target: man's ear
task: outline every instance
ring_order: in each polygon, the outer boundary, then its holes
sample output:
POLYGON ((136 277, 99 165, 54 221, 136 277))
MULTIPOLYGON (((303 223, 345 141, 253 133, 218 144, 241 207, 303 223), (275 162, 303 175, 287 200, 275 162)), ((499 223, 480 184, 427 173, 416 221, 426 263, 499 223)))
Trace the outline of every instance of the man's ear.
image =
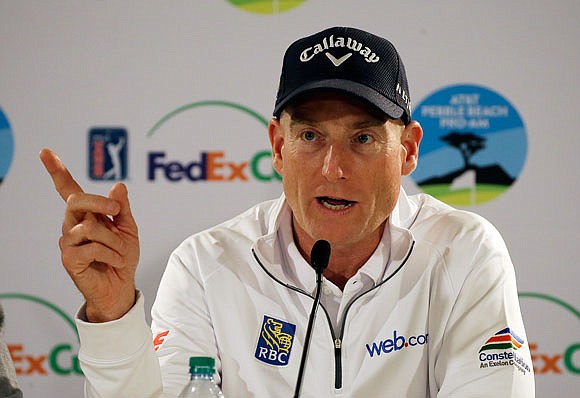
POLYGON ((272 152, 272 160, 274 169, 281 175, 283 175, 283 164, 282 151, 284 144, 284 137, 280 121, 276 118, 272 118, 269 123, 268 127, 268 131, 272 152))
POLYGON ((401 142, 406 152, 402 165, 402 175, 410 175, 416 168, 418 163, 419 147, 423 134, 422 126, 416 121, 411 121, 401 133, 401 142))

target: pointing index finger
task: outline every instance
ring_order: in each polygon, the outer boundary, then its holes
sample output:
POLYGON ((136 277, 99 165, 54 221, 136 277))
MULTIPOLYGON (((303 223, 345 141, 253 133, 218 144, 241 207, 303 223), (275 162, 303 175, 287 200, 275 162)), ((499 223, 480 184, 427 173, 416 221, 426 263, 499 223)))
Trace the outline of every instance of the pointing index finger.
POLYGON ((74 179, 68 170, 57 155, 49 149, 41 149, 39 156, 45 168, 51 177, 54 185, 57 191, 60 195, 65 202, 72 193, 82 193, 83 191, 79 184, 74 179))

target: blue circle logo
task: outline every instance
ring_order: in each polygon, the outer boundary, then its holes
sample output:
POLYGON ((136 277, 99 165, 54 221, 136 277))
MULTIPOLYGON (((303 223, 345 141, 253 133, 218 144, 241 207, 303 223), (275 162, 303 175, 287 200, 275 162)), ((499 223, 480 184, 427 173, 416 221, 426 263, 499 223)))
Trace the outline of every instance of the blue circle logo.
POLYGON ((475 85, 453 85, 434 92, 415 107, 413 116, 423 126, 424 134, 420 149, 420 155, 418 167, 411 176, 417 185, 425 192, 451 205, 467 207, 480 204, 493 200, 505 192, 516 180, 523 169, 527 152, 527 137, 524 124, 516 109, 504 97, 488 88, 475 85))
POLYGON ((14 148, 14 144, 12 132, 10 125, 7 118, 4 114, 0 106, 0 185, 7 174, 11 164, 13 158, 14 148))

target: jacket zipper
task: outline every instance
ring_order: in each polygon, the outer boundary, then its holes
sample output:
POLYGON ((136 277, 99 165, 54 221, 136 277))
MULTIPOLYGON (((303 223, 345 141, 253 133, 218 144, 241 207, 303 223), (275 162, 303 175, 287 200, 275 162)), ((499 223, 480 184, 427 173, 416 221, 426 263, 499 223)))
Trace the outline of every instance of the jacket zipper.
MULTIPOLYGON (((399 272, 406 263, 412 252, 414 247, 415 241, 413 240, 409 249, 404 259, 395 271, 385 279, 370 289, 357 296, 352 300, 348 304, 344 311, 340 328, 340 336, 335 339, 335 362, 336 366, 335 375, 335 389, 339 389, 342 388, 342 377, 341 354, 341 348, 346 322, 347 315, 354 302, 387 282, 395 275, 399 272)), ((331 329, 334 339, 332 324, 330 324, 331 329)), ((326 317, 330 320, 328 313, 326 317)))
MULTIPOLYGON (((326 316, 329 327, 334 344, 335 373, 335 389, 340 389, 342 386, 342 361, 341 357, 342 335, 342 330, 344 326, 341 328, 341 335, 337 337, 335 334, 331 319, 325 307, 321 303, 320 305, 326 316)), ((303 292, 309 296, 306 292, 303 292)))
POLYGON ((335 389, 340 389, 342 386, 342 371, 341 350, 341 346, 342 342, 340 338, 335 338, 334 342, 335 346, 335 389))
MULTIPOLYGON (((335 389, 342 389, 342 343, 345 325, 348 312, 351 307, 358 299, 381 286, 391 279, 395 275, 399 272, 406 263, 412 252, 414 247, 415 241, 413 240, 409 249, 404 259, 396 270, 384 280, 372 288, 354 298, 347 306, 344 312, 340 328, 340 334, 337 338, 335 334, 330 317, 324 306, 320 304, 326 316, 334 344, 335 372, 335 389)), ((252 250, 252 254, 260 266, 273 280, 290 289, 314 299, 314 297, 305 291, 294 286, 285 283, 279 280, 272 275, 261 262, 253 248, 252 250)))

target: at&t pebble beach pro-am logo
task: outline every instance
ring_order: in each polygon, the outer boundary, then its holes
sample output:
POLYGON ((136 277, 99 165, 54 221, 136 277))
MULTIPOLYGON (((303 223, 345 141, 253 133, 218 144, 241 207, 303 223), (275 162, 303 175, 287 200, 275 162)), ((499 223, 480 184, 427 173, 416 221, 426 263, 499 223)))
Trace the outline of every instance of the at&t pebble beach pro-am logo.
POLYGON ((455 85, 441 89, 430 95, 417 105, 413 113, 414 118, 421 123, 424 133, 420 148, 421 155, 417 169, 411 176, 422 190, 449 204, 459 206, 471 206, 484 203, 494 199, 507 190, 515 181, 521 172, 525 162, 527 151, 527 138, 524 125, 516 109, 501 95, 487 88, 475 85, 455 85))
POLYGON ((228 0, 228 2, 237 7, 246 11, 259 14, 275 14, 284 12, 294 8, 302 4, 306 0, 228 0))
POLYGON ((291 350, 293 345, 296 326, 287 322, 264 315, 263 321, 255 353, 255 357, 259 360, 268 364, 278 366, 284 366, 288 364, 290 357, 291 350))
POLYGON ((12 161, 14 150, 14 144, 12 132, 10 125, 7 118, 4 114, 0 106, 0 184, 1 184, 8 172, 10 165, 12 161))
POLYGON ((99 127, 89 129, 88 140, 89 177, 93 180, 114 181, 125 180, 127 177, 127 165, 128 141, 127 132, 125 128, 99 127))

